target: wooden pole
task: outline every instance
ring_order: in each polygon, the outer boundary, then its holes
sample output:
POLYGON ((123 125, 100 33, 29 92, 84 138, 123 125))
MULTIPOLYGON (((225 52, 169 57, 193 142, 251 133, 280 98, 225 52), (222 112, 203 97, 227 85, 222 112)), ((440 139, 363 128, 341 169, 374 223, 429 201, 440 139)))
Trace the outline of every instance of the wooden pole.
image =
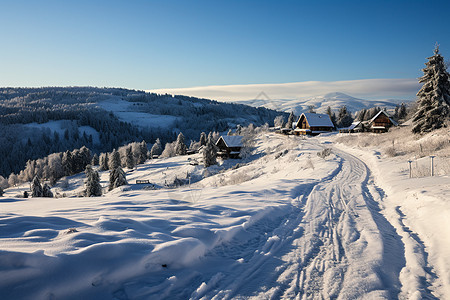
POLYGON ((434 165, 433 160, 435 156, 430 155, 432 156, 430 156, 431 160, 431 167, 430 165, 431 169, 430 167, 431 171, 431 176, 434 176, 434 165))

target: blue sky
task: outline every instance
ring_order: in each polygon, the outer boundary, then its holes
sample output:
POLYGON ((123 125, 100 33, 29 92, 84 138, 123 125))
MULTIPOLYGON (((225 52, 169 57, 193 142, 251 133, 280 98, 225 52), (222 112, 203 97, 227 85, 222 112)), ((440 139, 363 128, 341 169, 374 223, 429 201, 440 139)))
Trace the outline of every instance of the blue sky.
POLYGON ((109 86, 139 89, 180 88, 196 86, 314 81, 333 81, 384 78, 417 78, 428 56, 432 55, 435 42, 439 42, 441 51, 446 59, 450 59, 450 1, 190 1, 6 1, 0 0, 0 26, 2 41, 0 49, 0 86, 109 86))

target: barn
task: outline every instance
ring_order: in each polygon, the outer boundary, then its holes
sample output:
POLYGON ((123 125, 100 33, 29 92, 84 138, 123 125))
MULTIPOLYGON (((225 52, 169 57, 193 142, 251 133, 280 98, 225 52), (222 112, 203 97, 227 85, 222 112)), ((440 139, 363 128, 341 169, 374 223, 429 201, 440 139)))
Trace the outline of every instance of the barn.
POLYGON ((397 122, 396 122, 390 117, 386 111, 382 110, 376 114, 368 123, 368 127, 372 132, 379 133, 387 132, 391 126, 398 126, 397 122))
POLYGON ((243 136, 231 136, 225 135, 227 136, 222 136, 217 140, 216 145, 217 146, 219 150, 217 154, 219 157, 230 158, 239 158, 239 155, 241 150, 243 146, 242 141, 243 136))
POLYGON ((294 134, 299 135, 317 135, 321 133, 334 131, 334 126, 330 118, 327 114, 307 113, 303 113, 300 117, 295 126, 294 134))

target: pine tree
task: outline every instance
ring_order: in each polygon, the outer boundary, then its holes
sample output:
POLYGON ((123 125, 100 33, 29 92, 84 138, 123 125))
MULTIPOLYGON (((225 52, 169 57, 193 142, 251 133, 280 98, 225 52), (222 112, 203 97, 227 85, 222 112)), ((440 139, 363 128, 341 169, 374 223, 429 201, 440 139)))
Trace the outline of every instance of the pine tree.
POLYGON ((39 176, 36 175, 33 180, 32 182, 31 189, 32 193, 32 197, 42 197, 43 195, 43 189, 40 183, 40 179, 39 176))
POLYGON ((109 168, 110 170, 114 170, 120 166, 121 164, 121 160, 119 152, 118 152, 115 148, 111 154, 110 153, 109 162, 109 168))
POLYGON ((150 151, 150 155, 152 159, 155 156, 160 156, 162 152, 162 147, 161 142, 159 138, 157 138, 157 139, 153 145, 150 151))
POLYGON ((129 145, 126 149, 126 167, 129 169, 133 169, 135 165, 134 159, 132 151, 132 147, 130 146, 129 145))
POLYGON ((418 81, 424 85, 417 94, 417 110, 413 117, 413 124, 412 133, 426 133, 446 126, 445 122, 450 119, 450 74, 447 72, 443 56, 439 54, 439 47, 437 44, 433 56, 429 57, 427 63, 425 63, 426 67, 422 70, 424 74, 418 81))
POLYGON ((48 183, 44 183, 44 184, 42 188, 42 197, 47 197, 52 198, 53 196, 53 194, 49 185, 46 184, 48 183))
POLYGON ((334 126, 336 127, 336 116, 334 112, 333 113, 330 106, 328 106, 327 109, 326 114, 327 112, 327 114, 330 118, 334 126))
POLYGON ((406 107, 405 103, 402 102, 400 107, 398 115, 399 119, 404 119, 407 115, 406 107))
POLYGON ((120 166, 115 169, 111 171, 110 172, 109 182, 110 182, 109 186, 109 190, 111 190, 120 186, 128 184, 127 182, 125 173, 121 167, 120 166))
POLYGON ((288 119, 286 126, 286 128, 291 129, 292 129, 293 125, 295 121, 295 117, 292 111, 291 111, 289 116, 288 119))
POLYGON ((214 144, 212 138, 212 134, 211 136, 208 140, 206 145, 203 149, 202 153, 204 166, 207 167, 208 167, 217 163, 216 156, 217 158, 217 148, 214 144))
POLYGON ((2 188, 1 186, 0 189, 0 197, 2 197, 4 193, 3 189, 2 188))
POLYGON ((108 153, 102 153, 100 156, 99 162, 100 166, 100 170, 107 170, 109 169, 108 164, 109 166, 108 157, 108 153))
POLYGON ((201 146, 205 146, 207 142, 207 137, 205 133, 206 132, 202 132, 200 135, 200 141, 199 139, 200 145, 201 146))
POLYGON ((353 121, 353 119, 349 113, 345 105, 339 109, 339 111, 337 119, 337 127, 342 128, 343 128, 347 127, 351 125, 353 121))
POLYGON ((92 157, 91 164, 92 166, 96 166, 99 165, 99 158, 97 154, 94 154, 93 159, 92 157))
POLYGON ((102 195, 102 189, 100 183, 99 175, 98 172, 93 170, 91 166, 92 165, 87 165, 86 168, 85 172, 86 176, 86 182, 85 195, 88 197, 92 197, 92 196, 96 197, 102 195))
POLYGON ((147 144, 144 139, 139 145, 138 162, 138 164, 141 164, 145 162, 148 158, 148 148, 147 144))
POLYGON ((187 152, 187 145, 186 147, 184 135, 180 132, 177 138, 176 144, 175 147, 175 154, 178 155, 185 155, 187 152))

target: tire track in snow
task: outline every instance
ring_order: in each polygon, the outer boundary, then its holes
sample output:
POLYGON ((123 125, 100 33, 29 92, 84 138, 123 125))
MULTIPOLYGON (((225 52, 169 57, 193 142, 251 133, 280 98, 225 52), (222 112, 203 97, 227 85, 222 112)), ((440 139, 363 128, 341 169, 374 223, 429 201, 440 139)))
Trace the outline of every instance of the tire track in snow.
POLYGON ((290 217, 268 237, 263 247, 257 250, 247 264, 249 268, 230 282, 225 282, 205 296, 205 298, 222 299, 240 298, 303 299, 327 299, 360 297, 366 295, 383 298, 397 298, 399 291, 398 274, 404 264, 403 250, 400 238, 380 213, 375 199, 383 197, 370 179, 369 169, 360 159, 343 152, 335 152, 344 160, 337 173, 317 184, 309 193, 305 194, 303 213, 290 217))

